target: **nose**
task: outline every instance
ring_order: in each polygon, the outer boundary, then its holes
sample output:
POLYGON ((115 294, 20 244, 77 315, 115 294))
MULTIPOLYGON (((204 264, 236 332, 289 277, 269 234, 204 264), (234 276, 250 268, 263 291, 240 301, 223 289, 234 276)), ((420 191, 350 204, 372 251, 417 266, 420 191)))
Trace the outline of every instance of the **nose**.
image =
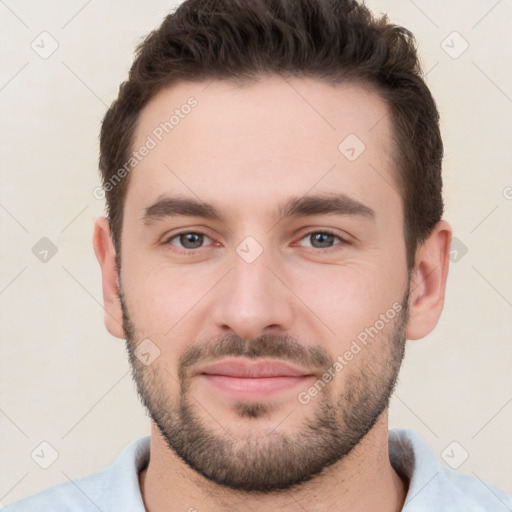
POLYGON ((215 296, 213 319, 217 327, 223 334, 234 333, 246 340, 252 339, 267 333, 271 330, 286 331, 290 330, 294 319, 293 295, 286 285, 286 280, 278 266, 265 251, 254 261, 248 262, 236 252, 232 259, 233 267, 220 284, 219 292, 215 296))

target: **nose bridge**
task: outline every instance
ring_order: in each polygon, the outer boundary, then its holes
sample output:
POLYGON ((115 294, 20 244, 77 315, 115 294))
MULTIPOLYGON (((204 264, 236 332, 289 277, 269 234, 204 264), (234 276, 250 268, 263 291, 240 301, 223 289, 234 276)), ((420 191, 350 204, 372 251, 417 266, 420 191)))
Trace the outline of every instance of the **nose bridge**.
POLYGON ((247 339, 259 336, 269 327, 278 327, 283 330, 289 329, 292 321, 293 311, 290 295, 286 288, 269 268, 274 268, 279 266, 272 251, 264 249, 253 237, 246 237, 237 247, 232 259, 232 269, 226 277, 221 293, 217 297, 215 320, 218 326, 224 330, 230 329, 240 336, 247 339))

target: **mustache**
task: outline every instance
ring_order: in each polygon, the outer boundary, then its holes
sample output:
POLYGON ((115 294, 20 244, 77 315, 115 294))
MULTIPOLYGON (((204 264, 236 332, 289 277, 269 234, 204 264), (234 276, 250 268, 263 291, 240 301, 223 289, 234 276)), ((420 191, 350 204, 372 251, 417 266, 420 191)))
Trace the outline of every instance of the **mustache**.
POLYGON ((246 357, 251 359, 264 358, 280 359, 290 363, 296 363, 321 373, 331 362, 331 358, 325 349, 317 346, 310 346, 300 343, 290 335, 265 334, 252 340, 245 340, 233 333, 210 340, 205 343, 195 343, 186 349, 179 362, 179 379, 183 382, 196 364, 212 361, 225 357, 246 357))

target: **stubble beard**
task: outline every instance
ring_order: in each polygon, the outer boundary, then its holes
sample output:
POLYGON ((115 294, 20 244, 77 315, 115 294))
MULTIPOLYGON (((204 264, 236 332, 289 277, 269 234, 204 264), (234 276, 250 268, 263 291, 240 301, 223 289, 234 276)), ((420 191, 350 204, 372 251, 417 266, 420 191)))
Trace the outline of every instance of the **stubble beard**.
POLYGON ((229 430, 216 422, 204 410, 190 390, 191 385, 190 368, 196 363, 215 356, 273 357, 289 361, 300 361, 326 367, 333 363, 329 355, 322 347, 307 348, 288 336, 266 334, 248 343, 234 334, 219 338, 208 344, 193 344, 181 357, 178 363, 178 386, 177 397, 166 393, 174 378, 155 363, 146 367, 135 356, 134 351, 140 340, 128 312, 124 295, 120 292, 127 349, 138 394, 150 417, 159 430, 171 450, 192 469, 210 481, 226 488, 257 493, 270 493, 295 487, 310 480, 332 465, 344 459, 363 439, 387 408, 396 383, 405 350, 405 330, 408 318, 408 290, 402 302, 402 309, 388 326, 387 333, 381 342, 382 352, 378 354, 379 359, 355 356, 365 363, 355 370, 356 361, 350 363, 350 372, 345 375, 346 368, 308 404, 303 406, 297 399, 295 408, 311 407, 312 411, 293 434, 279 428, 280 422, 285 423, 285 414, 270 402, 236 402, 232 408, 242 421, 254 421, 250 434, 229 430), (258 432, 258 420, 274 418, 276 429, 258 432), (340 377, 345 379, 341 391, 334 384, 340 377))

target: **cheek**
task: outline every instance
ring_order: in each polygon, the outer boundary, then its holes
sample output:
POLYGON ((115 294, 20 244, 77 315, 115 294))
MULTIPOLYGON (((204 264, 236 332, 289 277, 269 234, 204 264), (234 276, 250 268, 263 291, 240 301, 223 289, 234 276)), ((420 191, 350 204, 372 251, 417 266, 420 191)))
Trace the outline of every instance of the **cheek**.
POLYGON ((162 337, 175 336, 177 332, 182 332, 187 324, 186 319, 193 316, 199 302, 206 292, 213 287, 216 281, 215 274, 212 270, 192 266, 179 268, 157 262, 148 258, 132 256, 126 258, 123 264, 122 273, 123 289, 131 317, 141 335, 162 337))
POLYGON ((186 321, 193 305, 198 300, 192 297, 193 293, 187 286, 170 273, 161 273, 154 270, 144 270, 141 266, 136 273, 130 267, 126 261, 126 279, 123 279, 123 289, 130 318, 135 328, 135 346, 145 346, 144 351, 157 356, 148 371, 157 371, 154 375, 156 381, 161 382, 167 380, 171 383, 178 381, 177 362, 187 344, 187 340, 195 335, 190 330, 190 324, 186 321))
POLYGON ((311 320, 310 326, 318 333, 323 332, 325 337, 331 339, 332 353, 337 355, 347 349, 352 341, 381 319, 381 315, 385 315, 387 320, 395 314, 395 310, 401 304, 405 290, 405 283, 399 267, 391 268, 383 268, 378 261, 359 261, 341 266, 318 267, 318 272, 309 272, 308 277, 300 279, 296 284, 296 294, 304 300, 303 311, 311 320), (320 320, 325 329, 318 331, 320 320))

